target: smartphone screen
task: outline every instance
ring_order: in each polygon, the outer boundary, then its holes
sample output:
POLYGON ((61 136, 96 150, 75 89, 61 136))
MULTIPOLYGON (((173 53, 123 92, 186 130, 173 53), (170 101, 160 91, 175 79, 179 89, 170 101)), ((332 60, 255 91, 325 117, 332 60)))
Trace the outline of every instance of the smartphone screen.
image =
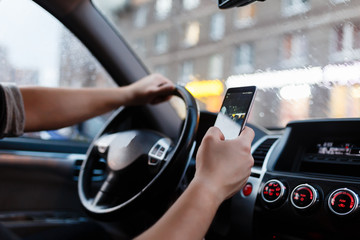
POLYGON ((256 93, 256 86, 248 86, 250 87, 229 88, 226 93, 223 102, 222 106, 216 120, 215 125, 217 127, 221 130, 225 137, 225 139, 233 139, 237 137, 241 132, 244 127, 246 122, 254 100, 256 93))

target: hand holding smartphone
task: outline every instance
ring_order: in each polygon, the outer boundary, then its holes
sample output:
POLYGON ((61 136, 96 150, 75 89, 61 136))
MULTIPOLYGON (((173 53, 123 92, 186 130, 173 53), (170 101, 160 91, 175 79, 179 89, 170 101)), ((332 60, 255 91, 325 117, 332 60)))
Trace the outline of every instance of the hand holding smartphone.
POLYGON ((239 135, 244 128, 254 101, 256 93, 256 87, 254 86, 247 87, 229 88, 226 93, 223 102, 222 106, 216 120, 215 125, 217 127, 221 130, 224 135, 226 140, 235 138, 239 135))

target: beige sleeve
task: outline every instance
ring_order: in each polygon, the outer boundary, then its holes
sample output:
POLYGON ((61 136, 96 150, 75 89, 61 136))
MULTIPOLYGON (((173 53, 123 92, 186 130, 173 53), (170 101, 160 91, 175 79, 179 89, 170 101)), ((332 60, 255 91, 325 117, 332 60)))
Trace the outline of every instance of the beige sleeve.
POLYGON ((24 133, 25 121, 25 114, 24 105, 21 93, 18 87, 17 88, 14 84, 2 83, 1 86, 3 89, 5 98, 6 114, 5 121, 6 121, 5 125, 4 130, 0 135, 2 137, 13 137, 22 135, 24 133))

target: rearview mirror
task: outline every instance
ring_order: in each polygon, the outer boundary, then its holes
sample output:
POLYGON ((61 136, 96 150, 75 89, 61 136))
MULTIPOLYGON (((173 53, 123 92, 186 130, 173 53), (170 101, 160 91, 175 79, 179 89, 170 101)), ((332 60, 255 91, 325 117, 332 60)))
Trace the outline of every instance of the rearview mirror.
POLYGON ((218 0, 218 5, 220 9, 224 9, 236 7, 239 7, 247 5, 256 1, 266 1, 264 0, 218 0))

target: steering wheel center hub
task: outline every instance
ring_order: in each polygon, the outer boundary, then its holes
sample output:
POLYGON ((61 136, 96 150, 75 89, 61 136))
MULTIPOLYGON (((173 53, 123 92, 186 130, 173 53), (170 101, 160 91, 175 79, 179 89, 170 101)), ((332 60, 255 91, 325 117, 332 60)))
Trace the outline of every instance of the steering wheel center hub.
POLYGON ((135 151, 134 145, 139 145, 136 142, 137 135, 136 131, 130 131, 117 135, 110 145, 108 151, 108 165, 112 171, 117 171, 122 170, 128 166, 136 160, 142 153, 138 151, 135 151))

